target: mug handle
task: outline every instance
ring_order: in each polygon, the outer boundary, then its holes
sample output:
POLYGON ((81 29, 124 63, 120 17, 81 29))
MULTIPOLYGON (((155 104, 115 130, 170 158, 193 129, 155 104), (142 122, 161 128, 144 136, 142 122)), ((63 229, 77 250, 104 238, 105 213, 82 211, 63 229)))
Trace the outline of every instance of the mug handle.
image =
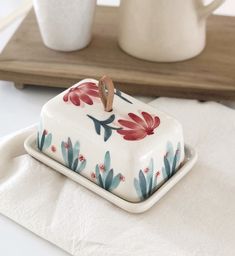
POLYGON ((226 1, 224 0, 215 0, 209 4, 202 7, 200 11, 201 16, 206 17, 208 16, 221 5, 226 1))

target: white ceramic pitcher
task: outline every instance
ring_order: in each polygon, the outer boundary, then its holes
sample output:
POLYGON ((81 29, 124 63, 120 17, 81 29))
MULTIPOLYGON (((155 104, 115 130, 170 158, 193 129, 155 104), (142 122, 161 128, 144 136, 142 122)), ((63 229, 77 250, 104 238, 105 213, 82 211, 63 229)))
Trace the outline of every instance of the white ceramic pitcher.
POLYGON ((93 21, 96 4, 96 0, 34 0, 34 7, 43 41, 46 46, 55 50, 66 51, 72 51, 81 49, 87 46, 91 40, 92 28, 93 21))
POLYGON ((226 0, 213 0, 210 4, 205 5, 202 0, 121 0, 119 23, 120 21, 119 34, 119 45, 124 51, 136 57, 152 61, 169 62, 185 60, 193 57, 199 54, 205 47, 206 29, 206 18, 226 0))

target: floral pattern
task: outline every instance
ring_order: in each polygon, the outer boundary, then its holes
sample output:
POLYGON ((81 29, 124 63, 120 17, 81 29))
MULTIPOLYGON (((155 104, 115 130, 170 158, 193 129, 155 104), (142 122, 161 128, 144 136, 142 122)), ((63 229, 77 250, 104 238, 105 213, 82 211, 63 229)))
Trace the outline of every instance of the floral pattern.
POLYGON ((142 200, 146 199, 150 196, 156 191, 158 186, 157 181, 158 177, 160 174, 160 172, 158 170, 155 174, 154 171, 154 166, 153 159, 151 159, 148 168, 147 166, 144 170, 140 170, 138 179, 136 178, 134 178, 134 186, 139 198, 142 200))
MULTIPOLYGON (((99 98, 100 96, 99 97, 98 87, 96 83, 90 82, 86 82, 81 84, 80 84, 77 86, 70 88, 69 90, 63 97, 64 102, 66 102, 70 101, 76 106, 80 106, 82 102, 89 105, 93 105, 93 98, 99 98)), ((115 95, 117 96, 128 103, 133 104, 130 100, 123 96, 122 92, 120 90, 116 89, 115 91, 115 95)))
POLYGON ((114 176, 114 171, 112 167, 111 169, 111 160, 110 153, 108 150, 105 154, 104 161, 104 163, 99 165, 99 164, 96 165, 95 172, 92 172, 91 174, 91 178, 97 182, 99 186, 109 191, 112 191, 118 187, 121 181, 123 182, 125 181, 125 177, 120 173, 114 176))
MULTIPOLYGON (((181 145, 182 144, 178 143, 175 151, 171 142, 167 142, 166 149, 166 153, 163 158, 163 166, 160 172, 154 169, 154 161, 152 157, 147 167, 139 170, 138 177, 134 177, 133 184, 136 192, 140 201, 145 200, 151 196, 160 186, 168 180, 176 173, 180 166, 181 150, 181 145), (157 181, 160 175, 162 175, 161 182, 157 181)), ((106 150, 103 163, 96 164, 95 169, 90 175, 90 179, 97 183, 101 187, 106 190, 111 192, 117 188, 121 182, 125 182, 125 178, 123 174, 119 173, 115 174, 114 170, 111 166, 111 159, 110 152, 106 150)), ((87 161, 84 155, 80 153, 80 144, 78 140, 73 144, 70 137, 65 141, 61 141, 61 151, 64 162, 64 165, 73 171, 79 174, 86 168, 87 161)), ((45 129, 41 130, 43 131, 38 131, 37 144, 39 150, 42 151, 49 148, 53 153, 57 152, 57 146, 52 143, 52 134, 45 129)), ((113 117, 109 120, 112 121, 113 117)))
POLYGON ((50 133, 45 129, 43 131, 39 130, 37 134, 37 146, 40 151, 42 151, 48 149, 50 147, 52 140, 52 134, 50 133))
POLYGON ((163 160, 164 164, 162 168, 162 171, 156 171, 154 174, 154 163, 152 158, 150 161, 149 166, 144 169, 145 170, 140 170, 139 173, 138 178, 134 178, 134 185, 136 192, 138 196, 141 200, 144 200, 151 196, 159 187, 173 176, 177 171, 179 169, 180 163, 181 148, 180 143, 177 144, 177 148, 174 152, 173 146, 171 142, 168 142, 166 147, 167 151, 166 155, 165 155, 163 160), (163 179, 159 184, 158 179, 158 178, 161 174, 163 179))
POLYGON ((76 106, 80 106, 82 101, 83 102, 89 105, 93 105, 93 98, 99 98, 98 87, 95 83, 90 82, 86 82, 74 87, 73 87, 64 95, 63 100, 66 102, 70 101, 69 100, 76 106))
POLYGON ((66 142, 64 141, 61 142, 61 150, 64 162, 67 167, 75 172, 80 173, 86 166, 86 160, 84 156, 82 155, 80 155, 80 145, 78 141, 73 145, 72 141, 71 140, 69 136, 66 142))
POLYGON ((111 126, 109 125, 115 120, 115 116, 114 114, 105 120, 99 120, 89 115, 87 115, 94 123, 95 129, 97 134, 100 135, 101 133, 101 126, 104 130, 104 140, 105 142, 109 139, 112 134, 113 129, 114 130, 118 130, 122 128, 120 128, 111 126))
POLYGON ((140 140, 146 137, 147 136, 154 134, 154 130, 160 125, 160 118, 157 116, 153 116, 146 112, 141 112, 142 118, 137 115, 133 113, 129 113, 128 116, 129 116, 129 120, 119 119, 118 122, 122 127, 122 129, 116 131, 120 134, 123 135, 123 139, 131 141, 140 140))
POLYGON ((164 165, 162 169, 162 174, 163 172, 164 179, 168 180, 169 179, 175 174, 179 167, 180 163, 181 150, 181 146, 180 143, 177 144, 177 148, 175 152, 174 152, 172 143, 168 141, 167 146, 167 152, 165 156, 164 157, 164 165))

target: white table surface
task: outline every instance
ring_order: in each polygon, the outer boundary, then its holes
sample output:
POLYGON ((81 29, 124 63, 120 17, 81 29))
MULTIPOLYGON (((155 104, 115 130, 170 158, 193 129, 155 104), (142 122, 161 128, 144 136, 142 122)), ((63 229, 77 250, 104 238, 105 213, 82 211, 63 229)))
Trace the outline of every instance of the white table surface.
MULTIPOLYGON (((62 91, 62 89, 35 87, 28 87, 23 90, 16 90, 12 82, 0 81, 0 137, 8 134, 21 128, 25 127, 38 121, 39 116, 42 105, 49 99, 62 91)), ((68 254, 44 240, 31 233, 0 214, 0 255, 7 256, 22 256, 35 255, 33 256, 41 255, 45 256, 49 255, 51 256, 55 255, 57 256, 68 255, 68 254)), ((0 53, 20 23, 22 19, 19 19, 6 29, 0 33, 0 53)), ((15 8, 22 0, 0 0, 0 23, 2 17, 15 8)), ((217 14, 235 15, 235 0, 228 0, 221 8, 216 11, 217 14)), ((119 1, 117 0, 99 0, 98 4, 118 5, 119 1)))

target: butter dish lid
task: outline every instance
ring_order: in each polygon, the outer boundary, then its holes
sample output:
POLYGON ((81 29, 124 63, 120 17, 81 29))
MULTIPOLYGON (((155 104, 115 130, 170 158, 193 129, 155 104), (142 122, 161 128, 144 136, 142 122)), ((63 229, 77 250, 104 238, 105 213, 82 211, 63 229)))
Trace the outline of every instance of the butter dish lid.
POLYGON ((165 136, 177 127, 181 126, 178 121, 166 114, 114 88, 112 81, 109 77, 105 76, 99 81, 92 79, 85 79, 76 84, 52 99, 43 106, 42 113, 55 119, 58 126, 61 125, 71 127, 71 129, 79 129, 79 132, 86 136, 91 140, 101 144, 104 143, 107 145, 112 144, 122 147, 128 144, 128 147, 133 147, 133 150, 136 150, 136 146, 142 143, 150 144, 157 139, 165 136))

